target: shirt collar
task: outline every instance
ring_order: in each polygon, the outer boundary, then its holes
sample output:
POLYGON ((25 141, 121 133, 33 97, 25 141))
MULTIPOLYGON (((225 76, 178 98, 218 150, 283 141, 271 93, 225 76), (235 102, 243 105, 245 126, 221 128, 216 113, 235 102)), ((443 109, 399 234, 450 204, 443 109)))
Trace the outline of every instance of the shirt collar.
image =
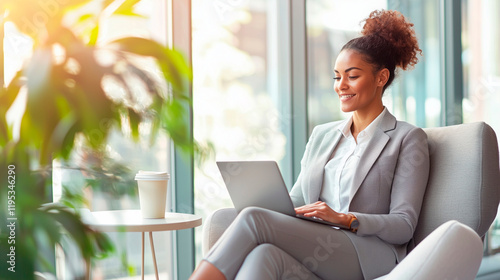
MULTIPOLYGON (((379 125, 380 123, 387 111, 387 109, 384 105, 384 108, 382 112, 363 130, 365 137, 370 138, 374 134, 376 129, 379 125)), ((339 127, 340 132, 344 135, 345 138, 352 136, 350 128, 351 128, 353 115, 352 117, 352 114, 345 122, 343 126, 339 127)))

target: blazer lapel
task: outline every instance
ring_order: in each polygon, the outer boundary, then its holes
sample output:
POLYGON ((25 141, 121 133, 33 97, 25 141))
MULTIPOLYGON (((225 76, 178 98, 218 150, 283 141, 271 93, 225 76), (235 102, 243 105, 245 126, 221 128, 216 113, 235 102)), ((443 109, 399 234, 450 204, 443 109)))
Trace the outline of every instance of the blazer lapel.
POLYGON ((369 171, 375 162, 379 157, 382 151, 390 139, 390 138, 385 132, 395 129, 396 124, 396 120, 394 116, 387 111, 378 128, 373 135, 372 138, 368 144, 365 151, 361 157, 358 167, 353 180, 353 186, 350 193, 349 200, 349 204, 350 204, 354 196, 360 187, 362 183, 366 177, 369 171))
POLYGON ((321 148, 317 151, 319 151, 317 160, 314 162, 314 166, 311 169, 311 174, 309 184, 308 203, 313 203, 318 201, 320 193, 322 188, 324 175, 324 168, 339 141, 342 134, 338 129, 334 129, 327 133, 324 138, 321 144, 321 148))

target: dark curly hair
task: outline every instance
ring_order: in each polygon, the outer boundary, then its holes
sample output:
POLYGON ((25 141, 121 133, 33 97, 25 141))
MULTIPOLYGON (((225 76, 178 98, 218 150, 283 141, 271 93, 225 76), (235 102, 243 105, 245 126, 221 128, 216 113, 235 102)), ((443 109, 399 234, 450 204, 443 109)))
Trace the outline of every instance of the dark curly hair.
POLYGON ((406 70, 409 66, 412 67, 418 62, 417 54, 422 54, 422 50, 419 47, 415 32, 413 29, 413 24, 407 21, 403 15, 397 11, 376 10, 372 12, 366 20, 361 33, 363 36, 351 40, 343 46, 342 50, 353 50, 362 54, 367 62, 375 66, 376 71, 385 68, 389 70, 390 74, 389 78, 384 87, 384 91, 391 84, 395 77, 396 66, 406 70))

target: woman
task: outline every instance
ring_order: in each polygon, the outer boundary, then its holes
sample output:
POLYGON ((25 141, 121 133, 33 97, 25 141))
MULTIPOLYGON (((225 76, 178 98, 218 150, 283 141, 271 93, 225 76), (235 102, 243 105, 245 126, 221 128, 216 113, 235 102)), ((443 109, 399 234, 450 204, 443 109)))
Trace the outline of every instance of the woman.
POLYGON ((354 112, 348 120, 329 123, 315 127, 309 140, 301 164, 301 172, 290 194, 298 214, 315 217, 348 226, 350 231, 337 229, 324 225, 302 220, 259 208, 247 208, 241 212, 192 275, 193 279, 372 279, 385 274, 392 270, 406 255, 406 248, 413 235, 418 219, 429 171, 429 160, 426 134, 421 129, 407 123, 396 120, 383 105, 382 96, 385 90, 393 81, 397 67, 404 70, 417 63, 417 53, 421 52, 411 24, 397 11, 373 11, 366 21, 361 36, 350 41, 343 47, 335 63, 334 88, 341 101, 341 109, 345 112, 354 112))

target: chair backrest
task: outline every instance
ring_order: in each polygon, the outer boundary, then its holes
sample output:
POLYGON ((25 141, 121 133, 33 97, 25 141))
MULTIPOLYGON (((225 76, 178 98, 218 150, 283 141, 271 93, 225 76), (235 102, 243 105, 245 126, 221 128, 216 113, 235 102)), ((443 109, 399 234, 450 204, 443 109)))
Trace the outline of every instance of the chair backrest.
POLYGON ((484 237, 497 214, 500 195, 500 176, 498 143, 494 130, 484 122, 465 124, 444 127, 424 129, 428 136, 430 160, 430 170, 429 179, 418 224, 412 242, 409 247, 410 250, 440 225, 450 220, 456 220, 471 227, 479 236, 484 237))

